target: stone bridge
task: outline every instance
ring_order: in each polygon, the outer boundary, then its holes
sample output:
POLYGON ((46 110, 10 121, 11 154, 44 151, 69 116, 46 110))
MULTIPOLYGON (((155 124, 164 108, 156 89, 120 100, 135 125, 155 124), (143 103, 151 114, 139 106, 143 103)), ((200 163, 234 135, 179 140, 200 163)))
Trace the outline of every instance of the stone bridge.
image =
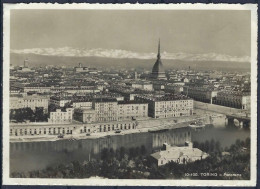
POLYGON ((235 114, 230 114, 226 115, 226 127, 233 127, 242 128, 240 129, 244 128, 249 129, 251 124, 251 118, 249 114, 245 113, 237 113, 235 114), (236 120, 237 124, 235 122, 236 120))

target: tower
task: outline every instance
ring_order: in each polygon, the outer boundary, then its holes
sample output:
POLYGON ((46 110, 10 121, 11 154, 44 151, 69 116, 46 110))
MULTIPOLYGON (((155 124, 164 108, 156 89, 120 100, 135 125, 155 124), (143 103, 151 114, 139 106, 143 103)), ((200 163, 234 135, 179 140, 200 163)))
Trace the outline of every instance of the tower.
POLYGON ((167 80, 165 73, 165 71, 163 65, 161 61, 160 48, 160 40, 159 38, 158 50, 157 59, 153 67, 152 72, 152 78, 155 79, 163 80, 167 80))
POLYGON ((27 57, 24 61, 24 68, 27 68, 28 64, 28 61, 27 57))
POLYGON ((138 76, 137 72, 135 71, 134 75, 134 79, 137 80, 138 76))

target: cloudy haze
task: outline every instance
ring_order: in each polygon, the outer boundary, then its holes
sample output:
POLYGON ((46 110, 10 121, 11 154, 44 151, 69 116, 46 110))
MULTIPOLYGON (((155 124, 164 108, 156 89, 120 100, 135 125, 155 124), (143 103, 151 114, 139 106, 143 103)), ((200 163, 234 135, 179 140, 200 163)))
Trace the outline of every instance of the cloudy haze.
POLYGON ((250 45, 250 11, 227 11, 223 10, 209 11, 204 10, 200 11, 196 10, 189 11, 179 10, 153 10, 149 11, 145 10, 127 10, 122 11, 116 10, 11 10, 11 50, 54 48, 62 48, 66 47, 88 49, 117 49, 140 53, 156 53, 158 40, 161 39, 161 48, 163 52, 172 53, 184 53, 202 54, 213 53, 228 56, 249 57, 251 52, 250 45))

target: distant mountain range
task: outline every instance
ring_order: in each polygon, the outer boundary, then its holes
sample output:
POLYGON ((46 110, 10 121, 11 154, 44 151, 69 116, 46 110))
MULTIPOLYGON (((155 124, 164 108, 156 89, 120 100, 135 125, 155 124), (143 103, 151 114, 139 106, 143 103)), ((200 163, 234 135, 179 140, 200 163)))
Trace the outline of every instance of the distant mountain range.
MULTIPOLYGON (((150 59, 125 58, 112 58, 93 56, 86 57, 74 56, 66 56, 48 55, 28 54, 24 54, 10 53, 10 63, 15 66, 22 65, 25 59, 29 60, 28 62, 30 67, 51 65, 58 66, 66 66, 71 67, 78 66, 78 63, 82 63, 82 65, 87 67, 106 68, 112 68, 143 69, 151 71, 154 64, 156 60, 156 56, 150 59)), ((250 71, 251 64, 247 62, 223 61, 192 61, 165 59, 162 55, 162 62, 166 70, 169 69, 187 69, 189 68, 199 70, 212 70, 235 71, 250 71)))
MULTIPOLYGON (((156 59, 156 53, 140 53, 129 51, 117 49, 102 49, 100 48, 94 49, 76 48, 66 47, 61 48, 37 48, 17 50, 11 50, 11 53, 23 55, 27 55, 31 54, 44 56, 73 57, 98 57, 103 58, 124 59, 141 59, 145 60, 152 59, 156 59)), ((169 60, 192 61, 212 61, 235 62, 250 62, 250 56, 245 56, 241 57, 222 54, 211 53, 203 54, 199 54, 181 53, 183 52, 178 53, 174 53, 162 52, 161 56, 163 60, 169 60)))

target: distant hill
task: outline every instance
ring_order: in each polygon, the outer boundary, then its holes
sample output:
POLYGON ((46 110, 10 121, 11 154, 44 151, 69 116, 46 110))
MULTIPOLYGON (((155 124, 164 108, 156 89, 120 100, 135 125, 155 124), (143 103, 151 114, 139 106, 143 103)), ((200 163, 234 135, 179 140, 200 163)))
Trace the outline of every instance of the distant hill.
MULTIPOLYGON (((57 66, 77 66, 80 61, 83 66, 90 67, 103 67, 103 68, 107 67, 112 68, 110 67, 135 68, 143 68, 149 70, 151 70, 154 63, 155 63, 156 59, 147 59, 125 58, 114 58, 100 57, 90 56, 86 57, 68 56, 46 55, 42 55, 27 53, 29 54, 17 53, 10 53, 10 63, 15 66, 23 65, 23 61, 27 58, 29 59, 29 66, 33 67, 36 66, 52 65, 57 66)), ((242 71, 250 71, 250 63, 246 62, 224 61, 187 61, 181 60, 163 59, 162 57, 163 66, 164 64, 165 69, 179 69, 191 67, 191 69, 206 70, 211 70, 242 71)))

